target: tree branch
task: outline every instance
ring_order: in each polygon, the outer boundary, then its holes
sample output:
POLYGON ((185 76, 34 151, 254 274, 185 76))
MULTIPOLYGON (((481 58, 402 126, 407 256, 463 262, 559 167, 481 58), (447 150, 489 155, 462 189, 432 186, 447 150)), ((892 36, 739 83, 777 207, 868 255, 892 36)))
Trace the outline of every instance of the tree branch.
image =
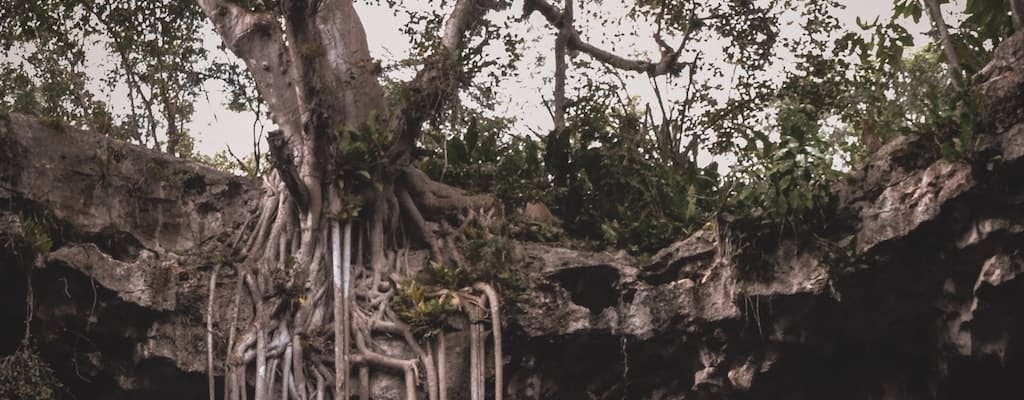
POLYGON ((938 34, 946 57, 953 86, 958 89, 961 87, 961 81, 963 74, 960 61, 955 49, 955 44, 949 33, 941 13, 941 9, 937 0, 923 0, 928 11, 931 20, 938 34))
POLYGON ((559 30, 555 44, 555 52, 554 103, 554 127, 553 134, 560 134, 566 127, 566 108, 565 89, 567 69, 566 51, 568 46, 568 41, 573 33, 572 27, 573 21, 573 0, 565 0, 566 9, 561 18, 562 26, 559 30))
POLYGON ((260 93, 267 103, 271 118, 280 128, 289 133, 301 131, 300 108, 291 79, 291 63, 288 57, 281 27, 271 13, 253 13, 235 4, 221 0, 199 0, 200 7, 213 24, 224 43, 233 53, 244 61, 253 78, 260 93))
POLYGON ((448 52, 453 53, 457 50, 466 32, 470 30, 482 17, 488 10, 499 6, 499 2, 495 1, 459 0, 456 4, 445 23, 445 30, 442 39, 442 45, 448 52))
POLYGON ((459 0, 446 21, 441 43, 443 47, 430 57, 414 79, 405 85, 407 95, 402 98, 393 110, 388 126, 389 131, 393 133, 395 138, 388 152, 388 158, 394 162, 405 165, 411 162, 411 153, 420 134, 422 125, 426 118, 437 113, 454 95, 458 87, 457 74, 459 70, 457 63, 459 48, 466 33, 472 30, 489 10, 504 7, 508 1, 500 0, 459 0))
MULTIPOLYGON (((652 76, 667 74, 676 74, 680 72, 684 65, 678 62, 679 56, 685 45, 681 45, 676 49, 672 49, 663 42, 660 37, 655 37, 662 49, 661 59, 656 62, 626 58, 607 51, 582 40, 579 34, 572 25, 571 18, 566 18, 567 14, 545 0, 526 0, 524 4, 524 15, 528 16, 535 11, 544 16, 550 24, 559 29, 568 28, 566 42, 569 49, 585 53, 599 61, 619 69, 646 73, 652 76)), ((685 36, 689 36, 688 31, 685 36)))

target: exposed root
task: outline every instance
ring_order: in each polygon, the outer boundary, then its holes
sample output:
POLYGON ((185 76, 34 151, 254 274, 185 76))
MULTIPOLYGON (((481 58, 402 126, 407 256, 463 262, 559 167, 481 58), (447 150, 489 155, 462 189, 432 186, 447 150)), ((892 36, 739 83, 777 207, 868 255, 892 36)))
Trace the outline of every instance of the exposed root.
POLYGON ((340 229, 337 222, 332 222, 331 227, 332 249, 333 302, 334 320, 338 322, 334 323, 334 359, 337 371, 335 379, 335 393, 343 394, 345 390, 345 379, 347 375, 348 365, 346 346, 348 339, 346 330, 345 297, 343 293, 347 288, 342 287, 348 283, 342 281, 342 270, 340 229))
POLYGON ((470 330, 470 373, 469 377, 470 389, 470 400, 483 400, 482 388, 478 378, 483 376, 483 367, 480 363, 480 359, 478 355, 481 353, 482 336, 480 327, 474 320, 478 312, 474 311, 469 313, 471 321, 470 330))
POLYGON ((209 298, 207 312, 206 330, 207 358, 208 392, 210 400, 216 400, 215 385, 214 354, 213 331, 213 326, 216 286, 217 277, 221 266, 219 263, 215 265, 210 277, 209 289, 209 298))
MULTIPOLYGON (((227 335, 224 399, 245 400, 251 383, 256 400, 349 399, 357 383, 359 399, 370 399, 370 370, 383 369, 402 375, 407 399, 447 400, 448 396, 447 346, 443 332, 434 341, 417 338, 391 308, 396 291, 388 279, 409 274, 409 253, 411 243, 402 224, 411 223, 410 233, 429 247, 431 260, 466 264, 455 246, 473 213, 451 214, 428 223, 424 209, 435 219, 438 210, 467 207, 492 207, 495 203, 490 196, 475 196, 430 180, 416 169, 398 169, 392 181, 363 191, 365 206, 358 220, 344 220, 340 191, 331 188, 310 190, 307 208, 295 203, 294 190, 274 174, 266 180, 268 193, 244 228, 248 232, 233 238, 241 257, 227 335), (374 341, 383 336, 403 338, 405 347, 416 357, 408 359, 385 353, 374 341), (241 309, 243 290, 252 307, 241 309), (353 238, 351 224, 358 224, 353 238)), ((494 343, 495 400, 503 399, 500 301, 492 286, 482 283, 458 291, 471 322, 472 349, 471 386, 474 400, 487 398, 485 384, 487 350, 484 320, 489 312, 494 343)), ((214 322, 216 280, 220 271, 215 271, 210 282, 207 347, 211 397, 214 389, 214 322)))
POLYGON ((431 260, 440 261, 441 255, 433 232, 428 229, 426 223, 409 194, 404 190, 399 190, 397 194, 398 199, 403 211, 407 213, 409 217, 424 243, 428 244, 430 248, 431 260))
POLYGON ((447 350, 446 341, 444 332, 440 332, 437 337, 437 358, 438 368, 439 400, 447 400, 447 358, 446 354, 447 350))
POLYGON ((360 393, 360 400, 370 400, 369 375, 369 368, 366 366, 360 366, 359 371, 360 393))
POLYGON ((502 335, 501 324, 500 303, 499 296, 492 286, 486 283, 481 282, 475 284, 474 288, 482 292, 486 295, 490 308, 492 327, 492 333, 494 341, 493 347, 495 380, 495 400, 502 400, 503 396, 503 374, 502 335))
POLYGON ((488 208, 493 206, 497 203, 493 197, 486 195, 470 195, 457 188, 434 181, 428 177, 425 173, 418 169, 410 167, 402 168, 402 175, 418 205, 433 211, 444 211, 456 209, 469 209, 488 208))

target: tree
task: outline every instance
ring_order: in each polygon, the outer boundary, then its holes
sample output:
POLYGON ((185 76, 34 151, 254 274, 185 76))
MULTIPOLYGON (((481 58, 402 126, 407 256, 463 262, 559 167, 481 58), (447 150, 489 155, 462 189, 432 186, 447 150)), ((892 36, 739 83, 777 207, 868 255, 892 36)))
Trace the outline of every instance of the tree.
MULTIPOLYGON (((460 231, 440 218, 447 212, 473 210, 480 216, 495 205, 490 196, 468 194, 431 180, 411 165, 423 121, 449 101, 457 87, 457 60, 464 33, 475 28, 483 14, 501 4, 457 1, 445 26, 441 44, 395 104, 388 105, 378 79, 379 67, 370 57, 364 29, 350 1, 282 1, 278 13, 253 11, 235 3, 207 0, 198 2, 229 49, 244 60, 279 130, 267 137, 276 170, 268 178, 268 190, 251 230, 243 237, 242 276, 257 309, 254 323, 230 342, 229 399, 245 392, 245 364, 256 362, 256 399, 276 397, 272 365, 281 363, 285 375, 280 382, 294 381, 303 398, 310 386, 322 397, 325 387, 309 385, 306 376, 320 376, 324 366, 307 355, 301 343, 330 326, 328 315, 334 315, 334 397, 342 399, 351 388, 349 366, 395 368, 406 375, 407 398, 416 398, 413 375, 419 363, 375 352, 369 345, 376 331, 387 331, 404 336, 425 366, 430 398, 444 397, 445 388, 438 386, 435 364, 406 326, 389 311, 390 286, 380 281, 396 272, 401 248, 416 238, 430 247, 434 268, 462 259, 449 240, 460 231), (294 309, 281 309, 286 299, 274 291, 273 270, 289 272, 288 285, 298 286, 306 300, 294 309), (353 226, 365 256, 350 285, 348 266, 353 226), (415 236, 395 239, 401 221, 409 221, 415 236), (344 272, 339 270, 342 241, 338 224, 344 224, 344 272), (328 261, 334 265, 333 296, 325 295, 331 283, 328 261), (426 224, 431 217, 442 225, 440 236, 426 224), (363 307, 379 302, 384 315, 363 307), (353 302, 350 292, 370 302, 353 302), (357 350, 350 355, 350 343, 354 342, 357 350)), ((470 310, 489 304, 495 326, 500 322, 498 297, 488 284, 475 284, 482 296, 459 292, 470 310)), ((501 387, 500 330, 494 328, 497 386, 501 387)), ((469 222, 467 213, 456 219, 460 225, 469 222)), ((474 392, 478 397, 480 379, 474 379, 474 392)), ((474 353, 482 353, 482 346, 474 346, 474 353)), ((282 384, 283 396, 289 385, 282 384)))
MULTIPOLYGON (((5 23, 0 38, 5 54, 0 66, 5 72, 0 81, 0 110, 30 113, 152 147, 184 157, 192 154, 192 139, 184 126, 192 117, 195 103, 203 92, 203 82, 210 80, 229 80, 237 76, 237 69, 219 59, 201 44, 205 18, 195 3, 178 1, 161 2, 72 0, 45 2, 12 0, 4 3, 0 18, 5 23), (114 109, 103 99, 110 96, 127 97, 128 102, 125 113, 114 109), (102 53, 108 55, 108 64, 98 69, 93 56, 102 53), (95 79, 100 72, 105 76, 95 79)), ((238 82, 239 94, 244 94, 244 82, 238 82)))
MULTIPOLYGON (((283 383, 295 381, 301 397, 330 391, 306 378, 334 374, 334 398, 348 398, 350 365, 359 366, 362 395, 366 396, 366 367, 400 370, 406 376, 408 398, 415 398, 414 376, 420 361, 426 370, 428 398, 445 398, 443 363, 435 364, 431 354, 443 355, 443 335, 439 335, 436 353, 428 341, 425 351, 409 328, 389 307, 392 287, 380 282, 400 270, 399 255, 410 247, 422 245, 429 249, 432 271, 468 264, 456 243, 466 239, 470 225, 490 238, 497 203, 490 195, 474 195, 430 179, 415 166, 416 150, 425 123, 445 111, 467 85, 466 66, 474 53, 466 37, 486 31, 486 13, 508 7, 508 2, 460 0, 451 5, 441 31, 427 47, 430 51, 413 80, 398 85, 391 100, 379 80, 380 68, 368 53, 366 33, 351 1, 286 0, 259 7, 220 0, 199 0, 203 12, 212 21, 227 48, 244 61, 278 129, 268 137, 275 170, 267 179, 267 193, 249 230, 241 236, 241 275, 256 306, 255 322, 230 339, 228 398, 234 398, 244 391, 245 364, 256 363, 256 399, 273 398, 274 365, 283 365, 282 396, 289 390, 283 383), (375 352, 370 345, 376 331, 399 333, 420 360, 406 360, 375 352), (335 354, 333 366, 309 357, 302 343, 331 325, 333 315, 335 354), (273 290, 275 271, 287 271, 286 287, 297 287, 306 300, 289 309, 281 293, 273 290), (348 281, 349 249, 356 250, 360 266, 348 281), (334 296, 327 296, 329 283, 328 260, 334 264, 334 296), (350 231, 360 238, 353 248, 350 231), (357 346, 352 354, 347 346, 352 341, 357 346), (376 303, 382 312, 367 308, 376 303)), ((740 44, 731 56, 751 74, 765 66, 775 37, 771 30, 757 33, 758 28, 772 28, 771 10, 743 2, 717 4, 636 2, 635 15, 655 15, 659 25, 655 40, 661 49, 660 61, 625 58, 584 41, 574 25, 574 5, 568 0, 563 10, 544 0, 526 0, 524 14, 539 13, 557 30, 554 136, 566 130, 566 53, 579 51, 614 69, 645 73, 652 77, 677 74, 698 64, 680 59, 692 35, 713 31, 740 44), (673 48, 663 36, 674 34, 681 43, 673 48)), ((487 282, 468 282, 472 289, 454 287, 437 293, 457 300, 474 321, 489 310, 494 339, 495 399, 502 398, 499 296, 487 282)), ((483 335, 478 324, 472 324, 471 397, 483 399, 483 335)))

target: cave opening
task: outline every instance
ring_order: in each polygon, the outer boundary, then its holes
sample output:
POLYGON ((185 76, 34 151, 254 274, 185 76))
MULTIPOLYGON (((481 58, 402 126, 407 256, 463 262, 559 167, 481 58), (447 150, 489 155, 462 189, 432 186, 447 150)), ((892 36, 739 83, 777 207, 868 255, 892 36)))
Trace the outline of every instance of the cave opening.
POLYGON ((617 306, 619 301, 618 291, 617 287, 620 279, 619 271, 611 266, 603 265, 565 269, 557 272, 551 278, 570 294, 572 303, 588 308, 592 313, 597 314, 607 308, 617 306))

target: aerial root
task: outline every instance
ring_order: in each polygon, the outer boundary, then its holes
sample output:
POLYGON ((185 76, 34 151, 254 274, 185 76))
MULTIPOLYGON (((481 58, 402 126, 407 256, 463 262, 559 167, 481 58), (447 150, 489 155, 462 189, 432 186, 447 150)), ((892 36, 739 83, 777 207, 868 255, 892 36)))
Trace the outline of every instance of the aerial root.
POLYGON ((479 282, 474 285, 475 289, 484 293, 490 308, 492 327, 492 333, 494 341, 493 348, 495 379, 495 400, 502 400, 503 396, 503 369, 502 338, 500 304, 500 300, 496 290, 490 284, 479 282))
POLYGON ((208 389, 210 400, 215 400, 216 396, 215 391, 215 384, 213 332, 213 325, 216 285, 217 278, 220 267, 219 263, 215 265, 210 277, 210 281, 208 290, 209 292, 206 327, 207 361, 208 389))
MULTIPOLYGON (((419 170, 400 170, 395 180, 374 190, 372 203, 367 204, 353 244, 344 254, 353 254, 349 303, 340 317, 333 312, 332 278, 331 228, 340 209, 334 203, 322 218, 318 212, 300 210, 279 178, 269 178, 267 192, 256 213, 241 227, 245 231, 232 238, 239 261, 233 301, 230 305, 224 365, 224 399, 247 400, 247 390, 255 389, 255 400, 289 399, 304 400, 346 398, 357 384, 359 399, 370 399, 370 368, 390 370, 403 376, 407 400, 415 400, 422 389, 427 400, 448 400, 447 342, 444 334, 418 339, 390 308, 396 294, 389 280, 396 275, 409 274, 410 237, 429 246, 431 260, 466 265, 455 244, 475 214, 460 214, 457 220, 436 219, 440 210, 492 207, 496 203, 490 196, 476 196, 430 180, 419 170), (408 359, 388 355, 377 347, 375 335, 401 338, 415 357, 408 359), (348 355, 347 362, 337 362, 329 343, 333 323, 348 318, 349 332, 333 342, 347 344, 341 352, 348 355), (242 294, 247 296, 246 308, 242 309, 242 294), (345 381, 340 392, 335 379, 345 381), (438 223, 428 223, 426 216, 438 223)), ((459 290, 457 295, 465 299, 463 310, 471 320, 472 351, 471 382, 474 400, 486 399, 486 320, 489 313, 494 343, 495 400, 503 399, 500 300, 491 286, 481 283, 459 290)), ((216 286, 220 272, 217 265, 210 279, 207 325, 207 370, 212 400, 215 380, 213 321, 216 309, 216 286)), ((326 198, 339 198, 335 191, 326 198)))
POLYGON ((438 367, 438 384, 439 400, 447 400, 447 388, 446 345, 445 332, 442 331, 438 333, 436 344, 437 344, 437 352, 436 350, 438 367))
POLYGON ((479 356, 483 350, 481 347, 482 343, 482 337, 481 329, 477 321, 481 316, 479 310, 471 306, 466 309, 470 320, 470 373, 469 377, 470 389, 470 396, 471 400, 483 400, 483 389, 479 378, 483 377, 485 367, 481 365, 479 356))
POLYGON ((359 368, 360 395, 360 400, 370 400, 369 375, 369 368, 365 365, 361 365, 359 368))

